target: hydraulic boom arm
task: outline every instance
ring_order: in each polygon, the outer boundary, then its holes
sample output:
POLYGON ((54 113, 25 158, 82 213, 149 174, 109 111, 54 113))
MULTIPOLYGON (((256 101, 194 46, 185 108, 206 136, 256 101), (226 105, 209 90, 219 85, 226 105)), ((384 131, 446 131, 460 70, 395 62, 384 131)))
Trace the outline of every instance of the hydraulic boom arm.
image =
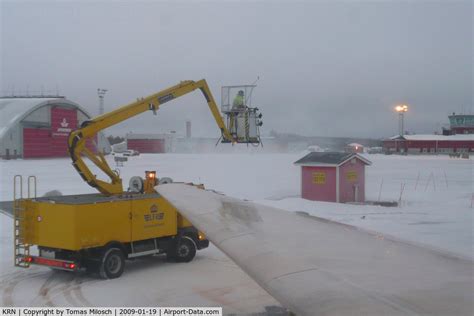
POLYGON ((68 142, 69 153, 71 157, 73 165, 84 180, 90 185, 105 195, 119 194, 123 192, 122 180, 118 174, 110 168, 103 154, 98 151, 97 155, 86 147, 86 140, 94 137, 99 131, 119 123, 148 110, 150 110, 156 113, 160 105, 198 89, 200 89, 206 99, 207 103, 216 122, 221 131, 223 140, 230 142, 238 142, 235 138, 229 131, 226 126, 208 86, 205 80, 204 79, 197 81, 183 81, 179 84, 119 108, 113 111, 104 114, 82 124, 80 128, 74 131, 69 135, 68 142), (83 159, 83 154, 110 178, 110 182, 99 180, 91 171, 83 159))

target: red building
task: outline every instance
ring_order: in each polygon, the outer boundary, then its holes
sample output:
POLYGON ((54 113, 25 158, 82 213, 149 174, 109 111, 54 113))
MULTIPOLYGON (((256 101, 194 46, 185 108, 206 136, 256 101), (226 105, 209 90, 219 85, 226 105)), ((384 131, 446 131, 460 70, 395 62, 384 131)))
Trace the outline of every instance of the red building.
POLYGON ((173 151, 173 134, 138 134, 130 133, 126 135, 127 149, 135 150, 141 153, 164 153, 173 151))
POLYGON ((339 202, 343 203, 348 202, 361 202, 365 201, 365 166, 371 164, 371 162, 358 154, 352 153, 330 152, 312 152, 294 163, 301 166, 301 194, 303 198, 316 201, 339 202))
MULTIPOLYGON (((0 97, 0 157, 5 159, 24 158, 44 158, 65 157, 69 155, 67 144, 68 135, 72 130, 76 129, 85 121, 90 120, 90 115, 77 104, 62 97, 41 97, 0 97)), ((104 153, 110 153, 110 146, 103 134, 99 133, 93 142, 87 142, 88 148, 93 151, 99 150, 104 153)))
POLYGON ((383 141, 383 149, 385 153, 416 154, 438 154, 461 153, 465 153, 474 152, 474 134, 461 134, 457 135, 413 135, 395 136, 383 141))

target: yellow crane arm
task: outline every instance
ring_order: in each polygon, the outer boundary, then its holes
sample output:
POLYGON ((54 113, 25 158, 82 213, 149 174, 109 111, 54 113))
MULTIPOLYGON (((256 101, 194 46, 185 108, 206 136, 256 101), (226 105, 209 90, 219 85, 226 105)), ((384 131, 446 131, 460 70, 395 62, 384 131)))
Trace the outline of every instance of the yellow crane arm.
POLYGON ((216 122, 221 131, 224 140, 232 142, 237 142, 227 128, 221 115, 206 81, 203 79, 198 81, 183 81, 176 85, 144 98, 139 99, 135 102, 129 104, 107 113, 100 115, 93 119, 83 123, 80 128, 70 133, 68 140, 68 146, 73 165, 84 180, 90 185, 105 195, 119 194, 123 192, 122 180, 118 174, 110 168, 103 154, 99 150, 96 154, 86 147, 86 143, 87 139, 92 139, 99 131, 119 123, 146 111, 151 109, 155 114, 160 105, 198 89, 200 89, 206 99, 207 103, 216 122), (83 159, 84 155, 110 178, 110 182, 99 180, 92 172, 83 159))

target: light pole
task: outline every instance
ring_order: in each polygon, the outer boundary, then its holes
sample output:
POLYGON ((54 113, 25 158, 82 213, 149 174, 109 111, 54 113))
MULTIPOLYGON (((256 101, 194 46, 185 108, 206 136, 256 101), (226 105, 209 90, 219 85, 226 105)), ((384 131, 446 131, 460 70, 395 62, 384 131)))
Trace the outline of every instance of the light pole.
POLYGON ((403 136, 404 132, 404 113, 408 111, 408 106, 406 105, 397 105, 395 108, 396 112, 400 113, 399 114, 399 135, 402 136, 403 136))
POLYGON ((102 89, 98 88, 97 91, 99 99, 99 115, 102 115, 104 112, 104 100, 105 94, 107 91, 107 89, 102 89))

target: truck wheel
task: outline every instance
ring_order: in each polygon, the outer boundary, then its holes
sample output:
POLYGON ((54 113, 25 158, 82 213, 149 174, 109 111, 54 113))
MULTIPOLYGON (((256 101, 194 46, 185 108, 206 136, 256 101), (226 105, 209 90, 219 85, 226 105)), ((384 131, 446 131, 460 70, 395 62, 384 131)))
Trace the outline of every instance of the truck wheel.
POLYGON ((178 262, 188 262, 192 261, 195 256, 197 249, 195 242, 189 237, 187 236, 183 236, 179 241, 175 250, 173 258, 178 262))
POLYGON ((112 279, 117 278, 121 276, 124 270, 125 262, 125 258, 123 253, 120 249, 116 248, 108 248, 105 252, 102 258, 100 266, 100 274, 101 278, 106 279, 112 279))

